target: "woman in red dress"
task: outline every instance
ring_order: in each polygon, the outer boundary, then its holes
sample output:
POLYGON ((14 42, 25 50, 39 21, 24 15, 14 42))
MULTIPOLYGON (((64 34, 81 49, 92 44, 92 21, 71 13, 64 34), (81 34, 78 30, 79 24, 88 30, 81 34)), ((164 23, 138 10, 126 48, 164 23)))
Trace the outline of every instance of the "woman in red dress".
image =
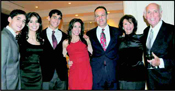
POLYGON ((80 19, 75 18, 70 21, 68 31, 68 39, 64 40, 63 45, 63 54, 65 57, 68 52, 69 59, 72 63, 72 66, 70 67, 69 74, 68 82, 69 90, 91 90, 92 88, 92 72, 90 64, 89 54, 91 53, 92 53, 92 49, 89 38, 86 36, 84 34, 84 24, 81 19, 80 19), (83 34, 84 35, 84 39, 83 36, 83 34), (88 52, 89 50, 89 53, 88 52))

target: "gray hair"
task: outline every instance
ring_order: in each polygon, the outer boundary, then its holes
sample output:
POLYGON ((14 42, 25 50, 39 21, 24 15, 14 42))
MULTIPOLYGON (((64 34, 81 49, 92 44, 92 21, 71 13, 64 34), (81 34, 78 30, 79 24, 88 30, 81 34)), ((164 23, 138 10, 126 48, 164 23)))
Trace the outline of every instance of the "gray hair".
POLYGON ((162 8, 159 4, 155 3, 151 3, 147 5, 144 10, 143 14, 146 15, 146 9, 148 6, 148 5, 152 4, 156 4, 158 7, 160 12, 162 12, 162 8))

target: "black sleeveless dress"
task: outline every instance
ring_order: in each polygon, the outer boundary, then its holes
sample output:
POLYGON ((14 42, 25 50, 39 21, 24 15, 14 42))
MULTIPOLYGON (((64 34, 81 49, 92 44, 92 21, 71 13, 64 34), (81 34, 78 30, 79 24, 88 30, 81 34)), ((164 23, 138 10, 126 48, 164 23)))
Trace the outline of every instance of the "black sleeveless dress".
POLYGON ((41 69, 40 62, 40 58, 43 52, 43 46, 41 45, 35 45, 28 43, 30 42, 24 41, 23 42, 20 46, 20 52, 21 56, 20 63, 21 83, 21 89, 24 90, 24 89, 29 90, 37 90, 42 88, 42 78, 41 69))

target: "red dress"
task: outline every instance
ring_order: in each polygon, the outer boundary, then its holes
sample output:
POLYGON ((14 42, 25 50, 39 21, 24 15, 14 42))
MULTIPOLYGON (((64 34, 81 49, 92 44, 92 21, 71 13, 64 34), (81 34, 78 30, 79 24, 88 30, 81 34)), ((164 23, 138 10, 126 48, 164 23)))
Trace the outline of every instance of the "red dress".
POLYGON ((79 41, 75 43, 70 43, 67 48, 67 51, 69 55, 69 60, 74 62, 70 68, 69 73, 69 77, 68 81, 69 89, 72 90, 91 90, 92 88, 92 72, 90 64, 89 56, 88 52, 87 47, 83 42, 79 41))

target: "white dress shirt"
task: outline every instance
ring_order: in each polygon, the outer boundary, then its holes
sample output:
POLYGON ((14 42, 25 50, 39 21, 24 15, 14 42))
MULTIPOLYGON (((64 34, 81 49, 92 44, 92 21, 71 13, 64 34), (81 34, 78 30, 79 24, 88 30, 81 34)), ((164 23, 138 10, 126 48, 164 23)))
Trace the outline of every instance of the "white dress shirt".
MULTIPOLYGON (((109 26, 108 25, 104 28, 105 30, 104 31, 106 39, 106 48, 105 46, 106 50, 108 46, 110 41, 110 35, 109 26)), ((101 43, 100 40, 100 36, 103 28, 102 28, 98 26, 97 28, 96 35, 100 43, 101 43)))
MULTIPOLYGON (((151 48, 155 40, 160 29, 162 25, 162 20, 153 28, 151 25, 150 27, 147 38, 146 46, 148 46, 148 39, 150 34, 151 28, 153 31, 153 37, 151 43, 151 48)), ((164 64, 163 60, 164 59, 160 58, 160 63, 159 68, 164 68, 165 67, 164 64)), ((157 68, 157 67, 156 66, 156 68, 157 68)))
MULTIPOLYGON (((53 48, 52 35, 52 31, 53 31, 49 26, 46 30, 47 37, 49 41, 53 48)), ((57 40, 57 44, 59 44, 59 42, 60 42, 62 38, 62 34, 61 31, 60 31, 57 29, 53 30, 56 32, 54 34, 57 40)))

